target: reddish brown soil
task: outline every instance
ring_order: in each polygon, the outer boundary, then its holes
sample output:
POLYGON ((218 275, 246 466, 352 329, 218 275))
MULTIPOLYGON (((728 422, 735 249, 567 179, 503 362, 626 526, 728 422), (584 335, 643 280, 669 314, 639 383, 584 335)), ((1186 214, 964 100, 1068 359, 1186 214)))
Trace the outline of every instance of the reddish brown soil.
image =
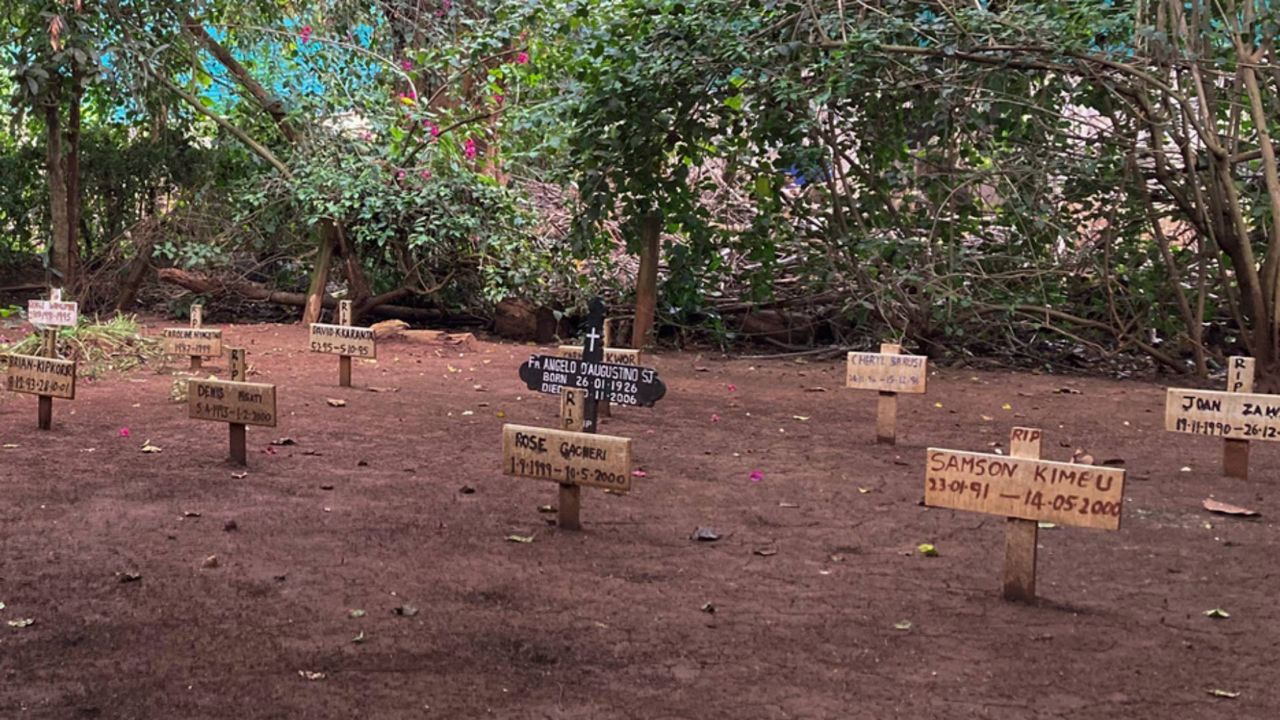
POLYGON ((145 370, 82 384, 75 402, 56 402, 54 431, 37 433, 33 397, 4 395, 0 407, 0 476, 0 620, 35 619, 29 628, 0 624, 0 718, 1010 718, 1272 718, 1280 716, 1274 664, 1278 648, 1275 483, 1280 447, 1255 442, 1249 482, 1219 476, 1220 442, 1162 431, 1162 389, 1154 384, 942 369, 930 380, 930 395, 902 397, 900 445, 874 445, 875 395, 844 390, 838 362, 728 361, 665 352, 653 357, 670 390, 656 409, 618 409, 602 431, 634 438, 637 461, 647 474, 628 497, 583 490, 583 533, 558 532, 537 509, 557 498, 554 484, 500 475, 500 426, 506 421, 551 426, 557 403, 520 387, 515 368, 531 348, 499 344, 387 343, 376 364, 356 362, 356 385, 399 388, 396 393, 337 388, 337 358, 303 353, 304 331, 294 326, 227 327, 227 343, 247 346, 258 381, 277 383, 282 420, 278 429, 251 428, 248 476, 234 479, 224 425, 186 420, 186 407, 169 401, 172 376, 145 370), (1018 423, 1046 429, 1045 457, 1066 460, 1075 448, 1123 461, 1130 474, 1121 531, 1041 530, 1040 606, 1009 604, 998 597, 1004 519, 921 507, 925 447, 986 450, 1018 423), (1258 521, 1209 515, 1199 505, 1209 495, 1262 511, 1258 521), (698 525, 723 534, 715 544, 689 540, 698 525), (915 553, 920 542, 936 543, 938 558, 915 553), (1202 615, 1215 606, 1229 611, 1229 620, 1202 615), (392 613, 406 603, 420 610, 409 618, 392 613), (531 545, 505 541, 512 534, 535 536, 531 545), (1214 688, 1240 693, 1236 700, 1212 697, 1214 688), (164 452, 141 454, 146 439, 164 452), (268 448, 283 436, 297 445, 268 448))

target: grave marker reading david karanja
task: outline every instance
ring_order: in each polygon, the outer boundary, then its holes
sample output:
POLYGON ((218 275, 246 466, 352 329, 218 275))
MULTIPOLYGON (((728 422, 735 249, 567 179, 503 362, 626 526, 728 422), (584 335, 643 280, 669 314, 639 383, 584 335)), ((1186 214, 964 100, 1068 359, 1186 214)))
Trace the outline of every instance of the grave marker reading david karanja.
POLYGON ((247 465, 246 425, 276 427, 277 421, 275 384, 245 382, 247 375, 246 351, 242 348, 229 348, 231 381, 211 379, 191 379, 188 384, 189 419, 230 423, 230 459, 237 465, 247 465))
POLYGON ((1036 561, 1039 522, 1109 530, 1119 530, 1122 509, 1125 472, 1121 469, 1039 460, 1042 431, 1031 428, 1015 428, 1011 431, 1010 456, 966 452, 931 448, 927 450, 925 505, 1004 516, 1008 518, 1002 592, 1006 599, 1029 602, 1035 599, 1036 561))
POLYGON ((1228 361, 1227 392, 1176 388, 1168 388, 1166 397, 1165 426, 1166 431, 1203 435, 1224 438, 1223 469, 1226 476, 1247 479, 1249 463, 1249 440, 1280 441, 1280 396, 1253 393, 1255 359, 1246 357, 1230 357, 1228 361))
POLYGON ((847 355, 846 386, 850 388, 880 391, 877 415, 877 442, 885 444, 896 444, 897 393, 924 394, 927 388, 927 356, 901 355, 901 345, 883 343, 879 353, 851 352, 847 355))
POLYGON ((78 304, 74 302, 62 302, 60 288, 50 290, 50 299, 28 301, 28 320, 41 329, 41 352, 40 356, 9 354, 6 384, 8 391, 38 395, 38 429, 48 430, 52 429, 53 398, 73 400, 75 396, 77 366, 75 362, 57 358, 57 327, 74 326, 78 323, 78 304))
POLYGON ((195 371, 201 370, 203 357, 220 358, 223 352, 222 343, 222 331, 218 329, 207 329, 203 327, 203 305, 193 304, 190 309, 190 328, 167 328, 162 331, 163 349, 165 356, 188 356, 190 360, 190 370, 195 371))
POLYGON ((351 300, 339 301, 337 323, 333 325, 316 323, 310 325, 309 344, 312 352, 339 355, 339 385, 343 387, 351 387, 352 356, 370 359, 376 358, 376 345, 375 334, 372 328, 358 327, 352 326, 353 307, 351 300))
POLYGON ((624 405, 651 406, 665 395, 665 386, 652 368, 606 362, 603 339, 604 303, 598 298, 591 303, 581 358, 534 355, 520 367, 520 376, 530 390, 565 397, 567 402, 575 402, 576 395, 563 393, 565 389, 581 391, 582 407, 565 414, 571 428, 552 430, 508 424, 503 429, 504 474, 555 481, 560 484, 558 525, 567 530, 580 530, 580 486, 589 486, 624 492, 631 488, 631 439, 596 434, 599 402, 605 400, 624 405))

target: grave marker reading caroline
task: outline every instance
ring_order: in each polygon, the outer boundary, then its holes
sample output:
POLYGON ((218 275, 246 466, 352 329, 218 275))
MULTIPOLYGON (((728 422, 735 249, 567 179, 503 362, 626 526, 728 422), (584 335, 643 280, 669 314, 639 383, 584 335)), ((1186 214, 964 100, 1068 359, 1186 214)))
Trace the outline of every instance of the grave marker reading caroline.
POLYGON ((166 328, 162 332, 164 354, 172 356, 188 356, 190 360, 190 369, 196 371, 202 368, 203 357, 220 358, 222 354, 222 331, 218 329, 203 329, 203 305, 193 304, 190 309, 190 328, 166 328))

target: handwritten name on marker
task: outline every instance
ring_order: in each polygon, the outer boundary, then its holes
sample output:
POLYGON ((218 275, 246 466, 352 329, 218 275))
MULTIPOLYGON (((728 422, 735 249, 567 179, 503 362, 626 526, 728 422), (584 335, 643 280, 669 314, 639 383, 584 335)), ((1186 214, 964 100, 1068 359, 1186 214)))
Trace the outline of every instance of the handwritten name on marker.
POLYGON ((163 350, 166 355, 181 356, 221 357, 223 351, 222 346, 222 329, 184 328, 167 328, 163 330, 163 350))
POLYGON ((925 505, 1033 520, 1052 522, 1059 525, 1115 530, 1119 528, 1122 510, 1125 472, 1121 469, 930 448, 927 452, 925 505))
POLYGON ((1274 395, 1238 393, 1216 391, 1170 388, 1166 394, 1165 427, 1167 431, 1246 440, 1280 441, 1280 396, 1274 395))
POLYGON ((71 400, 75 398, 76 380, 76 363, 72 361, 24 355, 12 354, 8 356, 7 389, 12 392, 32 394, 71 400))
POLYGON ((922 394, 926 392, 927 384, 927 356, 858 352, 851 352, 847 354, 846 386, 855 389, 872 390, 912 394, 922 394))
POLYGON ((504 474, 552 481, 564 484, 605 488, 616 491, 629 491, 631 486, 632 458, 632 441, 628 438, 507 424, 503 428, 503 460, 504 474))
MULTIPOLYGON (((636 349, 610 348, 605 347, 604 351, 603 362, 613 364, 639 366, 642 351, 636 349)), ((558 355, 563 358, 582 359, 583 346, 561 345, 558 348, 558 355)))
POLYGON ((365 358, 376 358, 375 334, 372 328, 325 324, 316 323, 311 325, 309 339, 311 352, 351 356, 365 358))
POLYGON ((51 300, 29 300, 28 305, 28 321, 34 325, 41 326, 75 326, 78 321, 78 304, 74 302, 66 302, 51 300))
POLYGON ((192 379, 188 386, 189 418, 240 424, 275 427, 277 418, 275 385, 268 384, 214 380, 200 380, 192 379))

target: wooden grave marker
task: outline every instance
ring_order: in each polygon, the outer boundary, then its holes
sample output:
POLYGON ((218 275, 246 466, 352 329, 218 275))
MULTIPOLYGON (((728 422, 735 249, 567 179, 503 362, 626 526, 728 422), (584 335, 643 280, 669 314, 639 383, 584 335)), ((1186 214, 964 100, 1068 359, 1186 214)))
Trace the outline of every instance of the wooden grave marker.
POLYGON ((1247 479, 1249 472, 1249 440, 1280 441, 1280 396, 1253 393, 1255 360, 1249 357, 1232 356, 1228 360, 1226 392, 1176 388, 1168 388, 1166 397, 1165 431, 1223 437, 1223 473, 1230 477, 1247 479))
POLYGON ((339 355, 339 385, 343 387, 351 387, 352 357, 376 358, 376 347, 375 334, 372 328, 352 327, 353 307, 352 301, 344 300, 338 302, 338 315, 336 325, 315 323, 310 325, 309 343, 312 352, 339 355))
POLYGON ((246 382, 247 370, 246 351, 242 348, 229 348, 231 380, 227 381, 212 379, 191 379, 188 385, 189 419, 195 419, 229 423, 230 459, 238 465, 247 465, 246 425, 275 427, 277 423, 276 387, 272 384, 246 382))
POLYGON ((220 358, 223 353, 221 329, 207 329, 203 327, 203 305, 193 304, 190 309, 190 328, 167 328, 162 331, 163 351, 166 356, 188 356, 190 360, 190 371, 198 371, 202 369, 203 357, 220 358))
MULTIPOLYGON (((603 361, 608 363, 640 366, 642 358, 641 351, 637 349, 616 348, 610 347, 611 333, 611 325, 606 321, 604 325, 604 350, 603 361)), ((572 419, 566 414, 566 410, 571 411, 574 405, 580 408, 585 402, 584 390, 564 389, 561 392, 561 418, 565 429, 572 429, 571 424, 572 419)), ((559 345, 558 356, 575 359, 582 359, 583 345, 559 345)), ((611 410, 609 401, 605 399, 599 402, 599 414, 605 417, 611 417, 611 410)))
POLYGON ((1111 530, 1119 529, 1123 504, 1125 470, 1114 468, 1039 460, 1042 433, 1039 429, 1016 427, 1010 433, 1010 456, 931 448, 927 450, 925 505, 1004 516, 1008 518, 1002 594, 1007 600, 1031 602, 1035 599, 1038 522, 1049 522, 1059 525, 1111 530))
POLYGON ((40 329, 42 341, 40 355, 9 354, 6 384, 8 391, 38 395, 38 429, 47 431, 52 429, 53 398, 73 400, 75 395, 77 365, 75 361, 64 360, 57 358, 57 345, 58 327, 75 326, 78 322, 78 304, 74 302, 63 302, 61 288, 52 288, 48 300, 31 300, 28 304, 28 320, 40 329))
POLYGON ((880 392, 877 413, 877 443, 896 445, 897 417, 897 397, 898 393, 923 394, 927 389, 927 356, 901 355, 901 345, 883 342, 879 353, 861 352, 851 352, 847 354, 846 387, 880 392))
POLYGON ((651 406, 665 395, 665 386, 654 370, 636 365, 609 363, 605 361, 603 300, 595 297, 590 304, 585 340, 580 358, 536 355, 521 365, 519 373, 529 390, 561 396, 561 429, 553 431, 514 425, 504 425, 504 474, 552 480, 559 482, 558 526, 567 530, 580 530, 581 486, 603 487, 619 492, 630 490, 631 439, 597 435, 599 404, 604 400, 626 405, 651 406))

